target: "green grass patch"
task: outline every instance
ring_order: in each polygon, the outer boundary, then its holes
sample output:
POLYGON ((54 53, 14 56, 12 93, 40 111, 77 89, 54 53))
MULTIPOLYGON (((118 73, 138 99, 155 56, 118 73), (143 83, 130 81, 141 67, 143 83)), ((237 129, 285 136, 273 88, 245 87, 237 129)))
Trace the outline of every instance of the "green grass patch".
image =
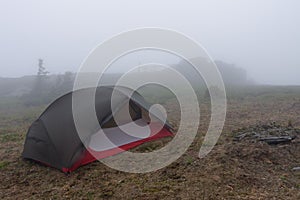
POLYGON ((0 161, 0 169, 3 169, 9 165, 9 162, 5 161, 0 161))
POLYGON ((14 142, 21 141, 23 138, 18 135, 19 134, 13 133, 5 133, 7 134, 0 135, 0 139, 1 143, 14 142))

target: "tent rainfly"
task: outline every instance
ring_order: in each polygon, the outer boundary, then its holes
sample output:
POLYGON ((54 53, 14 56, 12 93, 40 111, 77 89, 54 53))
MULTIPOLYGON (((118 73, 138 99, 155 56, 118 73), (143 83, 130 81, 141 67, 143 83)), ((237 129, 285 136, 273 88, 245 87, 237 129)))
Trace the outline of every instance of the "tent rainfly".
POLYGON ((66 173, 74 171, 79 167, 100 159, 114 155, 138 146, 146 142, 173 135, 171 131, 172 129, 167 122, 163 123, 160 116, 156 113, 150 112, 150 106, 138 92, 122 87, 103 86, 96 88, 87 88, 74 91, 67 94, 59 98, 52 103, 29 128, 26 138, 22 155, 24 159, 29 159, 59 169, 66 173), (86 139, 82 141, 82 137, 78 135, 75 124, 72 109, 72 99, 73 95, 80 98, 80 102, 77 106, 82 116, 89 116, 87 106, 84 99, 92 92, 95 92, 95 107, 98 123, 98 129, 92 125, 84 127, 86 139), (140 130, 136 125, 140 126, 149 133, 147 137, 139 137, 140 130), (112 109, 111 103, 112 94, 114 94, 113 102, 115 110, 112 109), (124 129, 128 133, 128 129, 133 134, 125 134, 124 129), (110 140, 110 144, 106 142, 107 138, 110 140), (99 131, 99 124, 101 128, 99 131), (128 114, 129 109, 130 117, 128 114))

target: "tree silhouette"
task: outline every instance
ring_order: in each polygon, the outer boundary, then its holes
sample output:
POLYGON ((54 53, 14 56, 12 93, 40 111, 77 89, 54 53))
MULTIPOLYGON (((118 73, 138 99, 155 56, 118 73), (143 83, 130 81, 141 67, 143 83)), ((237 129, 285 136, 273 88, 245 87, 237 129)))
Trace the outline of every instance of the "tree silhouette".
POLYGON ((45 70, 47 69, 44 67, 44 63, 43 59, 38 59, 38 72, 37 73, 38 77, 43 76, 47 76, 45 75, 49 74, 49 72, 45 70))
POLYGON ((23 99, 25 104, 29 106, 36 105, 40 105, 45 103, 49 103, 47 101, 47 96, 49 92, 49 89, 46 80, 49 73, 44 66, 44 62, 43 59, 38 59, 38 69, 35 82, 31 91, 27 94, 22 96, 22 100, 23 99))

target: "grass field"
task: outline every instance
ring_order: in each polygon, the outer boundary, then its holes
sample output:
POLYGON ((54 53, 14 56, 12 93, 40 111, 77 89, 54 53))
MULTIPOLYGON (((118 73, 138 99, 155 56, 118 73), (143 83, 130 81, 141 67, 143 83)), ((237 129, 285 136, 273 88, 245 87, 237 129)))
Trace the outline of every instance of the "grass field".
MULTIPOLYGON (((37 107, 26 107, 16 99, 4 98, 0 99, 0 199, 133 199, 137 198, 144 199, 300 199, 300 173, 291 169, 300 166, 300 136, 290 144, 271 146, 265 143, 244 141, 237 142, 232 139, 242 129, 246 129, 251 126, 264 125, 274 122, 282 126, 292 125, 300 130, 300 87, 284 86, 252 86, 243 88, 228 88, 228 108, 225 126, 219 142, 207 157, 200 160, 197 156, 210 119, 209 102, 205 98, 201 98, 201 121, 197 137, 187 152, 178 160, 166 168, 148 174, 132 174, 121 172, 111 169, 99 162, 82 167, 70 174, 66 175, 57 170, 21 159, 21 154, 26 133, 29 126, 40 114, 45 109, 46 105, 37 107)), ((151 102, 159 98, 167 109, 170 122, 177 128, 180 112, 174 99, 168 93, 163 97, 147 94, 151 102)), ((165 140, 142 145, 135 150, 141 151, 149 151, 164 144, 165 140)))

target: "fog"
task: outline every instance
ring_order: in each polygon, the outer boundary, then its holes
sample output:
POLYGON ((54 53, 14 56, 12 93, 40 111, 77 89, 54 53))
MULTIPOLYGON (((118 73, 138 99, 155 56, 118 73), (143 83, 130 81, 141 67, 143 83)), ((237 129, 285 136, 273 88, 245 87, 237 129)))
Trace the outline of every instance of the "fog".
MULTIPOLYGON (((300 60, 299 55, 300 49, 300 31, 299 27, 300 21, 300 2, 289 0, 246 0, 242 1, 232 0, 220 1, 216 0, 198 1, 180 1, 168 0, 160 1, 156 0, 146 1, 133 0, 129 1, 77 1, 73 0, 67 1, 60 1, 56 0, 48 1, 29 0, 23 1, 0 1, 0 77, 16 77, 27 75, 36 74, 37 68, 37 60, 40 58, 44 59, 45 67, 53 74, 62 73, 66 71, 76 71, 84 59, 95 46, 114 35, 124 31, 140 27, 158 27, 172 29, 185 34, 203 45, 213 59, 225 62, 245 69, 250 77, 258 83, 265 84, 288 85, 300 85, 300 60)), ((139 57, 131 63, 145 62, 150 60, 139 57)), ((171 58, 169 63, 174 62, 171 58)))

